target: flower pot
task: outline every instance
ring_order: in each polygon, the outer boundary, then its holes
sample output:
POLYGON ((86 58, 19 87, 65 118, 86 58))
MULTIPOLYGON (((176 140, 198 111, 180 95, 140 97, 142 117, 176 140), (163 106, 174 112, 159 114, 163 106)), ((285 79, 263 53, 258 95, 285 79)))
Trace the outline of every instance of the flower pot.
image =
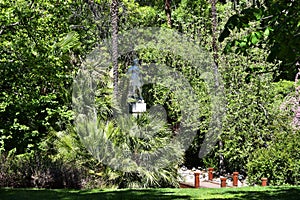
POLYGON ((221 179, 220 177, 221 183, 221 187, 226 187, 227 184, 226 183, 227 178, 223 177, 221 179))
POLYGON ((195 188, 199 188, 200 186, 200 172, 194 172, 194 178, 195 176, 194 185, 195 188))
POLYGON ((236 172, 233 172, 233 186, 236 186, 237 188, 238 184, 238 174, 240 173, 236 172))
POLYGON ((208 180, 212 181, 213 177, 213 172, 214 168, 208 168, 208 180))
POLYGON ((262 186, 267 186, 267 180, 269 179, 265 178, 261 178, 262 184, 262 186))

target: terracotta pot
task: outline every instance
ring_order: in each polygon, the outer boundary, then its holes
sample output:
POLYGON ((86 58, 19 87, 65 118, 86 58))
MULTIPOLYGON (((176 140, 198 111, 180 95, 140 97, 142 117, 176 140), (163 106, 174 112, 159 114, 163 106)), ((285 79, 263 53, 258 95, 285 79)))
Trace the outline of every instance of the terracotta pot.
POLYGON ((233 186, 238 186, 238 176, 239 172, 233 172, 233 186))
POLYGON ((262 184, 262 186, 267 186, 267 180, 269 179, 265 178, 261 178, 262 184))
POLYGON ((221 179, 220 177, 221 183, 221 187, 226 187, 227 183, 226 182, 227 178, 223 177, 221 179))
POLYGON ((194 185, 195 188, 199 188, 200 186, 200 172, 194 172, 194 178, 195 176, 194 185))
POLYGON ((208 168, 208 180, 212 181, 213 177, 213 172, 214 168, 208 168))

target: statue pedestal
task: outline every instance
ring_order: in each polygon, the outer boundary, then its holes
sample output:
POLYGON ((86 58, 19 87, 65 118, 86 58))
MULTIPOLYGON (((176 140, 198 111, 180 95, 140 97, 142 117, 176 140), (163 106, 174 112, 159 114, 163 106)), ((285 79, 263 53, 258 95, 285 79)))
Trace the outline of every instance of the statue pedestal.
POLYGON ((133 102, 135 103, 130 103, 129 105, 129 109, 131 113, 141 113, 146 112, 146 103, 142 102, 133 102))

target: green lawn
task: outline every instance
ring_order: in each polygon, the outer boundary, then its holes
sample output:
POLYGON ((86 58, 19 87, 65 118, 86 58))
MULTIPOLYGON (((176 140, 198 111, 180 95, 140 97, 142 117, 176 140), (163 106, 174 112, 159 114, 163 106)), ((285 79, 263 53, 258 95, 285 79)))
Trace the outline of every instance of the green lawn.
POLYGON ((300 199, 300 187, 246 187, 242 188, 209 189, 204 188, 198 189, 133 189, 111 190, 49 190, 27 189, 10 189, 4 188, 0 189, 0 200, 12 200, 16 199, 33 200, 73 200, 71 199, 80 200, 113 199, 126 199, 130 200, 135 199, 165 199, 163 200, 172 199, 247 199, 268 199, 266 200, 275 199, 281 199, 296 200, 300 199))

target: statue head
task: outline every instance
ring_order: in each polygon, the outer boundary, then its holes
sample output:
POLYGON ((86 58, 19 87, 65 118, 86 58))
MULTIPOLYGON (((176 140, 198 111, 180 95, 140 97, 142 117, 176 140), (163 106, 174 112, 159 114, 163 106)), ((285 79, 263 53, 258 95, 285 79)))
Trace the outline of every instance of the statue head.
POLYGON ((133 60, 133 64, 135 65, 139 65, 139 60, 137 58, 133 60))

